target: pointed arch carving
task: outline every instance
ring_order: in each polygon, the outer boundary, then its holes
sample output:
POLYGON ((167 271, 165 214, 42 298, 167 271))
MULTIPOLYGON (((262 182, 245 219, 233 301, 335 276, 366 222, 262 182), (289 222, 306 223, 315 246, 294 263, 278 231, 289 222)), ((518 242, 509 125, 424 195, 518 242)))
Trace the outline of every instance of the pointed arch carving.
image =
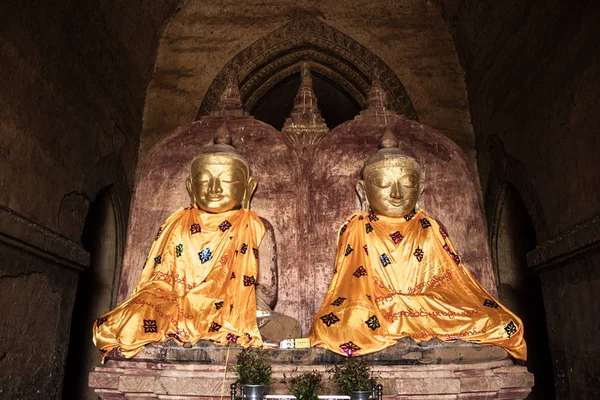
POLYGON ((375 54, 347 35, 315 17, 308 15, 303 15, 260 39, 237 54, 219 73, 207 91, 196 118, 213 113, 220 94, 224 89, 232 70, 237 74, 240 84, 240 91, 245 110, 252 110, 258 101, 279 83, 288 77, 299 72, 302 62, 308 62, 312 71, 330 80, 347 93, 361 108, 365 105, 367 92, 371 84, 371 77, 374 71, 378 73, 383 87, 388 94, 389 108, 412 119, 417 120, 417 115, 403 85, 394 72, 375 54))

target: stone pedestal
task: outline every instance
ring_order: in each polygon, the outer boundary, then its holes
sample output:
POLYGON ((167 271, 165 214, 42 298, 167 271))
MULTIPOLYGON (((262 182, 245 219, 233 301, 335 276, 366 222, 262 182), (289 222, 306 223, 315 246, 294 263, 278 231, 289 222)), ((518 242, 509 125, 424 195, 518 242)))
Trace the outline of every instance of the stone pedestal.
MULTIPOLYGON (((420 346, 408 340, 383 352, 366 356, 374 365, 373 369, 384 389, 384 398, 397 400, 406 399, 525 399, 533 385, 533 377, 524 366, 515 365, 502 349, 491 346, 486 347, 467 344, 450 345, 439 343, 420 346), (480 358, 486 358, 496 361, 481 361, 480 358)), ((114 353, 109 356, 105 365, 97 368, 90 375, 89 384, 103 400, 129 399, 200 400, 229 398, 230 386, 236 378, 232 371, 239 348, 218 347, 207 345, 186 349, 168 345, 149 346, 134 359, 127 360, 114 353)), ((326 371, 331 364, 339 363, 343 358, 321 349, 298 349, 294 350, 271 350, 269 355, 273 366, 274 377, 278 383, 269 386, 266 394, 275 395, 290 394, 284 384, 280 383, 284 377, 303 372, 318 371, 328 375, 326 371)), ((339 394, 335 387, 326 379, 326 386, 321 394, 339 394)))

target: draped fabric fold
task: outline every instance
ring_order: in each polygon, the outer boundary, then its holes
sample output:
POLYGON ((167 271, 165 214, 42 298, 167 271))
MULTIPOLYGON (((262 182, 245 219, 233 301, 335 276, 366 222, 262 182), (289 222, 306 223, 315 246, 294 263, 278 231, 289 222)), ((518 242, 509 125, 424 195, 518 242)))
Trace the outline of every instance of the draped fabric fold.
POLYGON ((133 293, 129 299, 93 323, 93 341, 102 352, 102 360, 107 352, 118 346, 125 357, 133 357, 141 351, 144 345, 172 339, 179 344, 205 339, 221 344, 235 342, 245 347, 262 345, 262 340, 257 326, 255 284, 258 277, 258 248, 264 234, 264 226, 256 214, 248 210, 238 210, 215 214, 210 214, 191 206, 173 213, 160 228, 133 293))
POLYGON ((526 359, 526 347, 521 320, 491 296, 475 279, 462 263, 447 233, 435 220, 421 210, 401 218, 392 218, 379 215, 357 213, 351 216, 340 229, 335 264, 335 271, 321 309, 315 316, 309 337, 314 346, 324 347, 341 355, 352 356, 374 353, 394 344, 399 338, 410 337, 418 341, 436 338, 447 341, 460 339, 481 344, 502 346, 516 359, 526 359))

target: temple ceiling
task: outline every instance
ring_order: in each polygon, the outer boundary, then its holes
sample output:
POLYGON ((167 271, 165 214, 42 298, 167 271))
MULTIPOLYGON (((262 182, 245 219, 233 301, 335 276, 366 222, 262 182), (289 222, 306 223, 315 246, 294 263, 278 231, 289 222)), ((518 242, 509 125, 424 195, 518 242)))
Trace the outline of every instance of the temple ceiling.
POLYGON ((297 89, 301 61, 309 62, 320 107, 330 128, 353 116, 364 107, 365 97, 373 73, 378 73, 390 100, 389 108, 438 129, 458 144, 472 161, 475 154, 464 75, 445 24, 434 4, 413 0, 399 2, 371 2, 348 1, 332 4, 310 1, 286 1, 273 4, 261 4, 229 1, 212 4, 193 1, 183 3, 166 27, 160 41, 154 73, 147 91, 140 151, 141 159, 152 145, 174 128, 210 113, 229 73, 235 71, 238 78, 245 110, 278 128, 291 109, 293 97, 297 89))

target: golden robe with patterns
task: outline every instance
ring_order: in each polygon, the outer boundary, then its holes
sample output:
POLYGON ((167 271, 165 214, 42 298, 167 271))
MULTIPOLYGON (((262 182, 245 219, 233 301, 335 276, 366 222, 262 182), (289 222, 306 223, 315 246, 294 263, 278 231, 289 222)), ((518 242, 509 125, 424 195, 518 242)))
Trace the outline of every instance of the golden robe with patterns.
POLYGON ((254 213, 248 210, 236 210, 218 214, 211 214, 190 206, 171 215, 159 230, 139 280, 130 298, 113 310, 96 320, 93 327, 93 339, 95 344, 104 354, 117 346, 125 357, 134 357, 148 343, 162 342, 170 338, 181 344, 206 339, 221 344, 234 342, 246 347, 263 345, 256 321, 256 310, 255 283, 258 276, 258 248, 264 234, 264 225, 254 213))
POLYGON ((436 337, 448 341, 459 339, 484 344, 492 344, 503 347, 515 358, 526 360, 526 347, 521 320, 490 296, 463 265, 446 232, 436 221, 420 211, 400 218, 358 213, 352 215, 340 229, 335 264, 335 271, 321 309, 315 316, 309 337, 313 345, 326 348, 341 355, 352 356, 373 353, 390 346, 403 337, 410 337, 418 341, 428 340, 436 337))

